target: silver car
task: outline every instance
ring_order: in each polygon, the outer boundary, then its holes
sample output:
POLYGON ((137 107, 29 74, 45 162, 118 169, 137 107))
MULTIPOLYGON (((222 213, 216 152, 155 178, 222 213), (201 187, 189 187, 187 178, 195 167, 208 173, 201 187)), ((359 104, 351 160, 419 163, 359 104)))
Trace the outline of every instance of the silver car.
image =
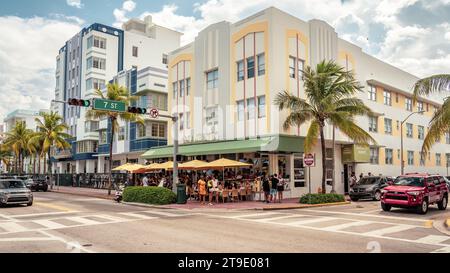
POLYGON ((0 182, 0 206, 4 205, 13 204, 25 204, 30 207, 33 203, 33 195, 30 189, 28 189, 25 181, 18 179, 2 179, 0 182))

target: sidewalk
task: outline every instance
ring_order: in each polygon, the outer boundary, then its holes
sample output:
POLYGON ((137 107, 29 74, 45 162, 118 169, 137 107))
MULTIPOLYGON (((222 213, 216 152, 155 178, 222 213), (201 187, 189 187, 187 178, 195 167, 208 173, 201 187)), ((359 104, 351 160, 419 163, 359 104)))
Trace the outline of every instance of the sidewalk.
POLYGON ((115 190, 112 190, 110 196, 108 196, 108 190, 101 189, 83 188, 78 187, 58 186, 54 186, 53 189, 49 190, 49 191, 57 193, 71 194, 74 195, 91 197, 105 199, 113 199, 115 194, 115 190))

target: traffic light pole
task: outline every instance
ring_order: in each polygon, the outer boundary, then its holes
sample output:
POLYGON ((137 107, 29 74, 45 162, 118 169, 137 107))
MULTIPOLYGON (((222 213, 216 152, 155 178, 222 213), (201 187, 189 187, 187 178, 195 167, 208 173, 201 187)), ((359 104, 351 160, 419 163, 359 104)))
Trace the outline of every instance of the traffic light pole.
POLYGON ((176 195, 177 193, 177 189, 176 187, 178 183, 178 162, 177 160, 179 144, 178 137, 178 118, 176 115, 172 116, 168 115, 158 115, 159 117, 163 117, 171 119, 173 123, 173 173, 172 190, 176 195))

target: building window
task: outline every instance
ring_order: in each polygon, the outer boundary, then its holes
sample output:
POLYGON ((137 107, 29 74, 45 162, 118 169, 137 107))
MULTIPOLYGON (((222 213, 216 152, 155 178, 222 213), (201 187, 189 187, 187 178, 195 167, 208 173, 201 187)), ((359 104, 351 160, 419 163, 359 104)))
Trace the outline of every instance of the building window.
POLYGON ((187 78, 186 81, 186 96, 189 96, 191 87, 191 78, 187 78))
POLYGON ((265 96, 261 96, 259 97, 258 98, 258 118, 262 118, 266 117, 265 102, 265 96))
POLYGON ((86 121, 85 124, 85 132, 88 133, 97 131, 99 128, 99 121, 86 121))
POLYGON ((401 153, 400 149, 397 149, 397 157, 399 161, 401 158, 401 153))
POLYGON ((436 153, 436 166, 441 166, 441 154, 440 153, 436 153))
POLYGON ((409 123, 407 123, 406 126, 406 136, 410 138, 414 137, 413 136, 413 125, 409 123))
POLYGON ((379 148, 370 148, 370 163, 373 164, 379 164, 379 148))
POLYGON ((106 144, 107 142, 107 130, 101 130, 99 134, 100 134, 99 139, 99 144, 106 144))
POLYGON ((162 63, 167 65, 168 63, 168 55, 167 54, 163 54, 162 59, 162 63))
POLYGON ((414 151, 407 151, 407 159, 408 165, 413 166, 414 164, 414 151))
POLYGON ((298 76, 301 80, 303 77, 304 69, 304 65, 305 61, 301 59, 299 59, 297 60, 298 70, 298 76))
POLYGON ((134 57, 138 57, 138 47, 134 46, 133 45, 132 52, 132 56, 134 57))
POLYGON ((185 114, 181 113, 179 115, 179 123, 181 132, 183 129, 184 131, 184 121, 185 123, 184 119, 184 115, 185 114))
POLYGON ((105 87, 105 80, 98 79, 94 78, 90 78, 86 80, 86 90, 93 90, 91 89, 98 90, 103 90, 105 87))
POLYGON ((449 167, 450 167, 450 153, 447 153, 446 156, 446 162, 447 162, 446 166, 449 167))
POLYGON ((265 75, 265 55, 264 53, 257 55, 258 67, 258 76, 265 75))
MULTIPOLYGON (((417 104, 417 108, 418 112, 424 111, 424 107, 423 102, 418 102, 417 104)), ((418 114, 424 114, 422 113, 424 112, 420 113, 418 114)))
MULTIPOLYGON (((101 58, 95 57, 91 57, 87 59, 87 68, 89 69, 94 68, 104 70, 106 69, 106 60, 101 58)), ((74 77, 74 70, 72 74, 74 77)))
POLYGON ((374 101, 376 101, 376 87, 372 85, 369 85, 368 95, 368 99, 374 101))
POLYGON ((242 100, 238 101, 237 102, 237 107, 238 121, 243 121, 244 119, 244 101, 242 100))
POLYGON ((94 40, 94 47, 100 48, 102 49, 106 49, 106 39, 104 38, 96 37, 95 35, 94 40))
POLYGON ((418 126, 418 138, 421 140, 425 139, 424 138, 424 126, 418 126))
POLYGON ((216 114, 218 110, 218 107, 208 107, 206 110, 206 119, 205 119, 208 126, 213 126, 217 124, 218 123, 217 120, 216 114))
POLYGON ((217 88, 218 82, 218 69, 211 71, 206 73, 207 79, 207 89, 210 90, 216 88, 217 88))
POLYGON ((385 164, 388 165, 392 165, 393 163, 393 149, 385 149, 385 164))
POLYGON ((448 133, 445 133, 446 144, 450 144, 450 132, 446 132, 448 133))
POLYGON ((148 93, 146 97, 147 97, 147 102, 144 106, 144 107, 149 108, 155 108, 160 110, 167 111, 167 94, 159 93, 148 93))
POLYGON ((384 104, 387 105, 391 106, 392 105, 391 96, 391 92, 384 90, 383 94, 384 98, 384 104))
POLYGON ((237 77, 238 81, 240 81, 244 80, 244 64, 242 60, 237 62, 237 77))
POLYGON ((174 82, 173 85, 173 98, 175 99, 178 95, 178 82, 174 82))
POLYGON ((369 132, 377 132, 378 130, 378 117, 373 116, 369 116, 369 132))
POLYGON ((420 163, 419 161, 420 166, 425 166, 425 157, 426 157, 425 153, 421 152, 420 153, 420 163))
POLYGON ((151 126, 151 137, 156 138, 165 138, 166 126, 164 123, 152 123, 151 126))
POLYGON ((252 55, 252 57, 247 58, 247 78, 253 78, 255 74, 255 59, 252 55))
POLYGON ((392 121, 391 119, 385 118, 384 121, 385 134, 392 134, 392 121))
POLYGON ((125 126, 124 128, 123 126, 119 128, 118 133, 118 140, 121 141, 125 140, 125 126))
POLYGON ((295 64, 295 60, 296 58, 290 56, 289 59, 289 74, 290 78, 296 78, 295 73, 296 69, 295 64))
POLYGON ((178 83, 180 83, 180 97, 183 97, 185 92, 185 82, 186 81, 182 80, 178 83))
POLYGON ((186 112, 186 119, 185 117, 186 121, 186 129, 190 129, 190 112, 186 112))
POLYGON ((412 99, 410 98, 405 98, 405 102, 406 110, 408 111, 412 111, 412 99))
POLYGON ((146 137, 146 129, 145 125, 138 123, 137 124, 137 138, 142 138, 146 137))
POLYGON ((247 119, 254 119, 255 117, 255 100, 254 98, 250 98, 248 99, 247 100, 247 106, 248 108, 247 119))

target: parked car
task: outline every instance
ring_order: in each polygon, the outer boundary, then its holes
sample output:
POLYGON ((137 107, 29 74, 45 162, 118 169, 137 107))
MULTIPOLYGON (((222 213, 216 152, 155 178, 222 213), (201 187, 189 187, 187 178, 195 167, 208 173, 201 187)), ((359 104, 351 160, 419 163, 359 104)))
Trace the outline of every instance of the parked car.
POLYGON ((25 182, 19 179, 2 179, 0 182, 0 205, 15 204, 25 204, 30 207, 33 203, 33 195, 30 189, 27 188, 25 182))
POLYGON ((427 213, 429 205, 437 204, 440 210, 445 210, 447 206, 449 189, 443 176, 437 175, 432 175, 420 173, 411 173, 399 177, 394 181, 393 185, 387 187, 382 190, 381 202, 381 206, 384 211, 390 211, 392 207, 407 208, 415 208, 418 213, 423 214, 427 213))
POLYGON ((360 199, 371 199, 379 201, 381 197, 381 190, 389 185, 388 182, 392 180, 388 177, 378 176, 369 176, 361 178, 354 187, 350 189, 349 195, 352 201, 357 201, 360 199))
POLYGON ((48 190, 48 185, 45 179, 28 179, 27 182, 27 187, 32 191, 38 191, 36 192, 42 191, 47 192, 48 190))
POLYGON ((450 176, 444 176, 444 180, 446 181, 447 186, 450 192, 450 176))

